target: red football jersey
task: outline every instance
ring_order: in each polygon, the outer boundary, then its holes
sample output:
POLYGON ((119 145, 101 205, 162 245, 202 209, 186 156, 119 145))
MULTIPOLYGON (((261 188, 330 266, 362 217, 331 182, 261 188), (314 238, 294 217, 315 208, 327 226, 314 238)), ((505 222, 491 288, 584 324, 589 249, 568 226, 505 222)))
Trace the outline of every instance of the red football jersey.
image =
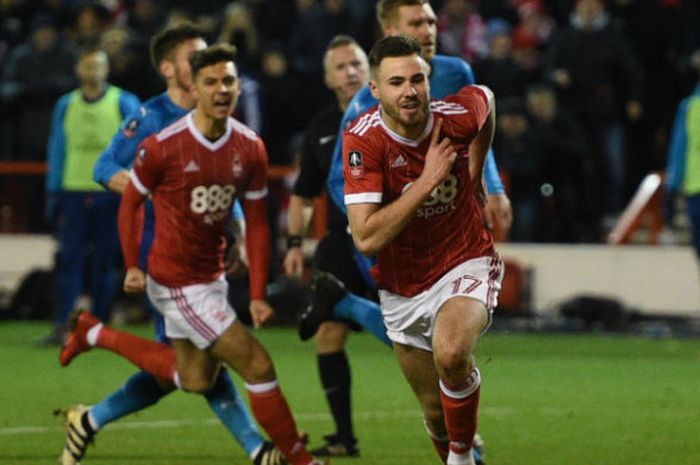
POLYGON ((417 211, 415 216, 406 226, 377 256, 377 283, 380 288, 409 298, 429 288, 451 269, 472 258, 489 255, 494 252, 491 234, 485 229, 482 214, 470 182, 468 147, 488 116, 488 102, 486 94, 477 86, 466 86, 457 93, 444 99, 431 102, 428 123, 422 135, 416 140, 407 139, 395 133, 383 124, 378 106, 361 116, 343 135, 345 194, 345 205, 365 203, 391 204, 419 177, 422 172, 434 125, 438 118, 443 120, 440 138, 449 137, 458 155, 451 172, 417 211))
POLYGON ((152 195, 155 215, 155 237, 149 254, 148 273, 153 279, 162 284, 174 287, 213 281, 223 272, 223 254, 225 247, 225 227, 230 217, 234 199, 239 196, 252 200, 264 198, 267 193, 267 153, 263 142, 255 132, 233 118, 229 118, 225 134, 216 141, 210 141, 195 127, 191 112, 159 133, 146 139, 140 144, 131 176, 133 184, 144 195, 152 195))

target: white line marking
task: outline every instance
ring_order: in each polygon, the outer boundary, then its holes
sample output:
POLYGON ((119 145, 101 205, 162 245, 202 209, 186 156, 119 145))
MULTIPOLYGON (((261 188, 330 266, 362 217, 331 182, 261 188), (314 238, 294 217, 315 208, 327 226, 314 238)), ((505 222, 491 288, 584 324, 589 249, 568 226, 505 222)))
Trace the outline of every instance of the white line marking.
MULTIPOLYGON (((122 421, 109 424, 109 429, 113 431, 141 429, 170 429, 203 425, 212 426, 220 424, 219 419, 207 419, 205 420, 164 420, 142 421, 122 421)), ((354 413, 356 420, 409 418, 421 419, 422 415, 419 410, 403 411, 368 411, 354 413)), ((0 428, 0 436, 32 434, 48 434, 63 433, 64 426, 20 426, 14 427, 0 428)), ((516 409, 509 407, 486 407, 481 409, 481 414, 488 416, 512 416, 518 414, 516 409)), ((295 415, 296 420, 301 422, 308 421, 315 422, 332 420, 329 413, 309 413, 307 414, 295 415)), ((549 408, 549 411, 541 411, 545 415, 564 415, 565 411, 555 411, 549 408)))

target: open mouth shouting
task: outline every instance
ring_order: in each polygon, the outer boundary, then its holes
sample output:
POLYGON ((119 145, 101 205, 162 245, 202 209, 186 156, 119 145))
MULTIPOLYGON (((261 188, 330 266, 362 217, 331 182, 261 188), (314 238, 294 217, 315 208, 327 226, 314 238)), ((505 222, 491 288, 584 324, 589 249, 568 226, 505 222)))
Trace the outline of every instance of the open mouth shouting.
POLYGON ((224 111, 228 111, 230 109, 232 102, 232 97, 230 96, 224 96, 226 97, 221 97, 215 98, 213 104, 213 108, 216 110, 224 111))

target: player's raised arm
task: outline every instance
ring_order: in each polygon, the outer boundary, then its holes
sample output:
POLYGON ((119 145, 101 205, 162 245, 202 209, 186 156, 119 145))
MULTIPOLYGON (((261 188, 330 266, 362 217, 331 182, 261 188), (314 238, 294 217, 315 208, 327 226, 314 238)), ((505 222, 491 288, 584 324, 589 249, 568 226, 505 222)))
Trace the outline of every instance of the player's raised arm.
POLYGON ((480 203, 483 206, 486 200, 486 191, 483 180, 486 158, 493 140, 495 129, 495 101, 493 93, 488 87, 482 86, 476 86, 483 95, 486 103, 480 101, 475 105, 478 122, 480 128, 470 145, 469 152, 470 154, 469 165, 473 188, 480 203))

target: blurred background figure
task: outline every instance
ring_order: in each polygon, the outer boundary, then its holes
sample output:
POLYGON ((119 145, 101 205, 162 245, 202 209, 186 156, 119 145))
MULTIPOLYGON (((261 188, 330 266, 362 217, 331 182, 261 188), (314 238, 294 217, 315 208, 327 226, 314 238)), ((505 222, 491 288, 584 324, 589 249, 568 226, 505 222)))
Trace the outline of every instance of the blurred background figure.
POLYGON ((488 47, 486 25, 478 11, 474 0, 446 0, 438 13, 438 40, 441 53, 460 57, 470 63, 476 58, 486 55, 488 47))
POLYGON ((50 223, 55 225, 59 243, 56 267, 56 312, 53 332, 44 342, 52 344, 61 344, 68 324, 68 319, 85 284, 84 266, 87 262, 93 313, 104 322, 108 320, 116 288, 116 270, 119 253, 119 241, 116 221, 120 198, 114 193, 106 192, 92 180, 93 166, 119 128, 125 116, 137 110, 140 102, 135 95, 107 83, 109 69, 107 53, 95 47, 88 47, 81 51, 75 69, 80 84, 79 88, 61 97, 54 107, 47 153, 48 160, 46 216, 50 223))
POLYGON ((229 4, 224 11, 223 20, 218 41, 231 44, 235 46, 237 50, 237 65, 247 70, 256 69, 258 64, 260 48, 260 40, 253 19, 252 12, 245 2, 237 1, 229 4))
POLYGON ((127 27, 115 25, 104 31, 100 38, 100 46, 107 54, 109 61, 109 82, 116 86, 129 90, 134 93, 142 100, 146 99, 153 94, 159 93, 162 89, 162 83, 156 74, 152 70, 146 44, 138 40, 127 27))
POLYGON ((700 260, 700 48, 691 57, 690 62, 697 72, 698 79, 695 89, 692 94, 684 99, 680 104, 678 108, 669 146, 666 185, 666 222, 673 223, 674 218, 674 208, 677 201, 676 197, 680 195, 685 197, 686 210, 692 227, 692 243, 700 260))
POLYGON ((76 46, 81 46, 97 43, 100 39, 101 35, 105 28, 108 18, 108 10, 99 3, 87 0, 83 0, 76 3, 73 9, 74 19, 72 30, 70 32, 71 37, 76 46))
POLYGON ((75 49, 71 42, 65 40, 57 28, 56 20, 47 14, 40 13, 32 18, 29 38, 10 52, 3 69, 0 90, 4 111, 14 115, 9 121, 13 140, 11 150, 15 159, 28 160, 43 160, 45 155, 45 146, 49 131, 52 107, 58 97, 75 86, 74 65, 75 49))
POLYGON ((558 91, 564 105, 571 109, 581 121, 591 144, 593 163, 593 171, 585 173, 589 182, 593 183, 587 191, 595 195, 587 199, 593 215, 589 220, 597 223, 603 218, 602 226, 605 230, 610 228, 623 208, 626 177, 624 126, 625 119, 636 122, 642 115, 643 75, 636 55, 619 28, 612 21, 602 0, 577 0, 568 25, 555 35, 549 47, 545 65, 546 75, 558 91), (601 178, 605 188, 600 190, 601 178))
POLYGON ((582 168, 587 151, 585 135, 581 126, 572 114, 558 105, 556 94, 548 84, 537 84, 530 87, 527 91, 526 103, 532 126, 537 133, 545 163, 545 169, 543 173, 545 180, 541 192, 544 196, 547 208, 541 240, 547 242, 574 242, 584 235, 585 221, 583 198, 582 168))
POLYGON ((546 164, 544 153, 536 132, 529 122, 523 100, 518 97, 510 97, 498 101, 497 130, 493 145, 493 149, 500 170, 504 173, 513 211, 513 223, 509 237, 512 242, 537 242, 541 235, 542 198, 539 187, 543 184, 546 164))
POLYGON ((358 29, 362 29, 357 12, 353 11, 352 4, 349 0, 320 0, 312 4, 308 9, 300 12, 297 21, 289 39, 288 48, 291 68, 304 85, 297 90, 299 100, 304 101, 304 106, 300 107, 298 117, 306 122, 333 96, 324 86, 322 64, 326 46, 334 36, 341 34, 353 35, 358 29))
POLYGON ((488 51, 487 55, 478 59, 473 63, 474 71, 480 82, 486 85, 493 90, 498 99, 514 96, 522 97, 526 86, 526 77, 524 72, 514 60, 512 50, 511 25, 502 19, 490 19, 487 26, 488 51))

